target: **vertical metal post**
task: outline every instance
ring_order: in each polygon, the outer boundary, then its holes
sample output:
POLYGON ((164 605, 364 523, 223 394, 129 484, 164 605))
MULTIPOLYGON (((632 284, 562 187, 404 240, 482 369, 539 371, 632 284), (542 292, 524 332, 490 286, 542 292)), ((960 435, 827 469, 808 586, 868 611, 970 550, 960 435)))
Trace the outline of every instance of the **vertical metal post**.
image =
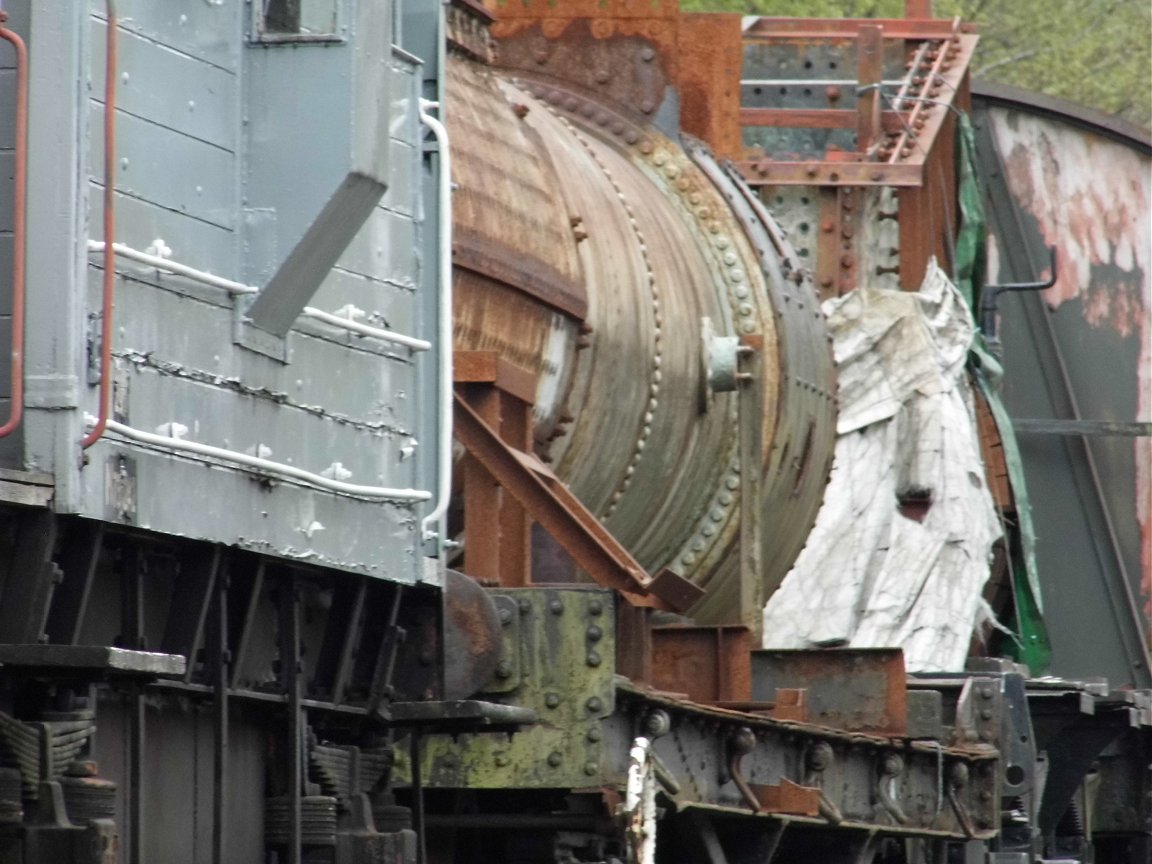
POLYGON ((251 590, 248 597, 243 620, 236 644, 236 648, 231 659, 231 665, 229 681, 231 687, 236 688, 239 683, 238 678, 243 667, 260 600, 266 568, 266 564, 262 559, 258 565, 252 583, 251 590))
MULTIPOLYGON (((532 521, 525 509, 512 495, 504 494, 501 501, 500 524, 501 549, 500 556, 500 579, 502 585, 518 587, 531 585, 531 531, 532 521)), ((531 453, 533 444, 532 421, 530 405, 513 394, 500 391, 500 436, 513 447, 522 452, 531 453)))
MULTIPOLYGON (((480 580, 491 580, 505 587, 522 587, 531 584, 531 520, 522 504, 499 484, 474 456, 468 455, 464 461, 465 529, 465 557, 467 573, 480 580)), ((460 392, 486 423, 511 447, 522 452, 532 452, 531 414, 528 403, 502 388, 498 363, 494 381, 472 381, 463 385, 460 392)))
POLYGON ((66 545, 61 551, 60 565, 64 580, 58 588, 54 597, 48 621, 49 642, 73 645, 78 643, 95 574, 99 563, 104 534, 104 523, 82 520, 69 528, 66 545))
POLYGON ((121 647, 133 650, 147 650, 144 643, 143 600, 143 584, 148 565, 146 553, 142 550, 136 550, 122 581, 121 620, 121 647))
MULTIPOLYGON (((146 792, 144 776, 145 727, 146 723, 144 695, 141 684, 133 684, 130 697, 131 705, 129 771, 129 864, 144 864, 143 845, 144 804, 146 792)), ((147 566, 146 553, 137 549, 124 577, 122 607, 122 642, 131 649, 143 649, 143 583, 147 566)))
POLYGON ((289 819, 288 864, 301 864, 301 850, 302 830, 301 821, 304 729, 300 675, 300 645, 299 594, 295 574, 289 573, 281 584, 279 594, 281 682, 288 699, 288 737, 289 819))
POLYGON ((878 25, 866 24, 859 27, 857 79, 860 90, 857 107, 857 151, 868 155, 881 139, 881 97, 879 89, 882 85, 883 59, 883 28, 878 25))
MULTIPOLYGON (((467 454, 463 460, 465 531, 465 570, 475 579, 499 584, 501 565, 501 509, 502 491, 497 481, 481 464, 475 456, 467 454)), ((483 384, 466 385, 464 391, 465 397, 492 430, 500 430, 500 408, 499 393, 495 386, 483 384)))
MULTIPOLYGON (((170 603, 170 611, 159 649, 164 653, 185 655, 187 660, 184 682, 191 682, 196 672, 198 655, 207 638, 204 631, 211 627, 208 619, 222 557, 221 547, 215 545, 205 550, 190 551, 183 555, 177 582, 170 603)), ((206 663, 204 677, 208 677, 206 663)))
POLYGON ((215 691, 215 717, 213 832, 213 864, 223 864, 225 851, 228 780, 227 776, 229 751, 228 728, 229 715, 228 694, 229 683, 227 637, 228 632, 227 603, 230 574, 226 562, 216 586, 215 614, 211 622, 212 653, 215 691))
POLYGON ((338 705, 343 702, 352 672, 355 650, 361 638, 360 631, 367 593, 367 579, 362 578, 358 580, 351 612, 343 625, 347 628, 333 682, 331 699, 333 703, 338 705))
POLYGON ((129 864, 144 864, 143 845, 144 802, 146 792, 143 767, 145 743, 145 702, 141 684, 134 684, 130 695, 131 707, 129 770, 129 864))
POLYGON ((760 335, 742 336, 740 351, 740 386, 738 392, 739 455, 740 471, 740 579, 739 622, 750 629, 754 645, 761 644, 762 636, 764 596, 762 556, 763 535, 760 506, 763 465, 763 386, 760 357, 764 342, 760 335))
POLYGON ((421 728, 417 726, 412 728, 410 740, 410 753, 413 808, 413 826, 417 836, 417 864, 426 864, 425 819, 421 769, 421 728))

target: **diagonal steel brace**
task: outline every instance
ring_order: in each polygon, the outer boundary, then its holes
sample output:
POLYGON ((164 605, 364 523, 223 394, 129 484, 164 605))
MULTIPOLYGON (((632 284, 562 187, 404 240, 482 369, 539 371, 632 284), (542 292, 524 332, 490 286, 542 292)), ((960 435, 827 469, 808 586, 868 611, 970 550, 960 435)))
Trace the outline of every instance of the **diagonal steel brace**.
POLYGON ((680 612, 692 606, 702 593, 700 589, 680 577, 663 570, 658 579, 652 577, 535 455, 509 447, 460 395, 456 393, 454 420, 455 437, 505 491, 514 497, 528 512, 598 584, 617 590, 633 605, 680 612))

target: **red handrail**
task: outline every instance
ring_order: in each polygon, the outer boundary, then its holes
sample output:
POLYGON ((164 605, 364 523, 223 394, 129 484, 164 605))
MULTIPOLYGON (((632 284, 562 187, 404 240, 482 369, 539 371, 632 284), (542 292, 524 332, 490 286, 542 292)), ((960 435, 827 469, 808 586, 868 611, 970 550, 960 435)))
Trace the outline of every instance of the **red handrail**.
POLYGON ((112 322, 115 291, 115 254, 114 250, 115 220, 114 192, 115 180, 115 90, 117 71, 117 31, 118 23, 114 0, 106 0, 107 11, 104 103, 104 166, 103 221, 104 235, 100 371, 98 416, 94 426, 81 441, 81 448, 88 448, 103 436, 110 412, 112 367, 112 322))
MULTIPOLYGON (((11 367, 10 404, 8 420, 0 427, 0 438, 8 436, 21 424, 24 396, 24 355, 25 305, 27 144, 28 82, 27 48, 21 37, 6 27, 0 26, 0 37, 12 45, 16 54, 16 125, 14 185, 11 341, 11 367)), ((7 21, 7 13, 0 10, 0 25, 7 21)))

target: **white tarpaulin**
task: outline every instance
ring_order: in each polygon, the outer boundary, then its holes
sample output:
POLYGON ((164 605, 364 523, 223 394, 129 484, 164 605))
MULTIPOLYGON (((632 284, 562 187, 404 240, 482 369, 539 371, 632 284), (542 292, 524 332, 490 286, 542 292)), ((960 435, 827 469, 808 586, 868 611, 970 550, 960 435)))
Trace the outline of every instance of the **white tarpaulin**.
POLYGON ((902 647, 909 671, 962 669, 974 629, 983 616, 982 589, 989 575, 991 545, 1001 532, 984 474, 970 388, 964 366, 975 328, 969 311, 953 284, 933 261, 919 293, 863 288, 825 303, 838 366, 840 411, 835 459, 821 511, 803 553, 764 609, 764 647, 807 648, 821 646, 902 647), (928 507, 920 522, 901 513, 900 500, 922 500, 928 507))

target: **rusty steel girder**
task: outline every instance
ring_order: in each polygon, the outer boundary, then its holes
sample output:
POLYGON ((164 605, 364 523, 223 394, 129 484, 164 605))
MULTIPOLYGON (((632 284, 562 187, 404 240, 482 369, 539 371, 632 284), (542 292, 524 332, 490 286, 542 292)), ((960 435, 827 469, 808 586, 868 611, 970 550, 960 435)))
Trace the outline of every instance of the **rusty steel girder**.
MULTIPOLYGON (((614 595, 601 589, 568 586, 494 590, 502 624, 505 661, 484 696, 502 706, 534 710, 540 722, 512 737, 480 733, 427 735, 415 776, 411 759, 398 752, 397 779, 402 786, 418 775, 428 789, 502 793, 513 790, 595 789, 612 815, 626 784, 630 750, 641 736, 649 743, 655 777, 668 819, 702 815, 756 834, 786 833, 785 842, 801 842, 809 832, 831 834, 846 841, 864 830, 886 837, 963 841, 993 837, 999 822, 1001 768, 997 748, 1006 704, 993 677, 924 683, 939 700, 960 699, 954 736, 943 728, 905 728, 903 700, 874 699, 875 716, 855 717, 850 709, 834 710, 834 692, 858 669, 870 686, 907 696, 899 651, 880 652, 857 663, 863 652, 838 652, 822 660, 799 657, 793 662, 778 657, 778 669, 791 664, 800 690, 772 687, 772 703, 747 703, 742 711, 726 704, 705 704, 631 683, 618 676, 616 632, 610 625, 614 595), (818 717, 791 719, 789 697, 810 692, 818 717), (977 699, 981 712, 967 704, 977 699)), ((741 651, 740 633, 700 630, 670 630, 663 651, 681 655, 694 642, 714 640, 728 656, 741 651)), ((754 695, 772 684, 753 670, 750 686, 754 695)))

